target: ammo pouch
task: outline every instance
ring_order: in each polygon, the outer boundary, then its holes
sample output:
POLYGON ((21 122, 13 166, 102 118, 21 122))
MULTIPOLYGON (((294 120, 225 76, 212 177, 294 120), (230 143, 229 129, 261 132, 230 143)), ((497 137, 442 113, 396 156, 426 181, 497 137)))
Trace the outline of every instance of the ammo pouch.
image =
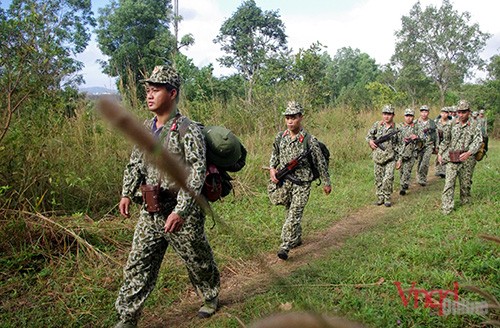
POLYGON ((450 162, 455 163, 461 163, 460 159, 460 155, 466 151, 462 150, 450 150, 449 152, 449 156, 450 162))
POLYGON ((143 200, 143 202, 145 205, 146 210, 150 213, 155 213, 160 211, 161 209, 160 198, 160 186, 159 184, 153 185, 145 184, 140 186, 142 194, 143 200))

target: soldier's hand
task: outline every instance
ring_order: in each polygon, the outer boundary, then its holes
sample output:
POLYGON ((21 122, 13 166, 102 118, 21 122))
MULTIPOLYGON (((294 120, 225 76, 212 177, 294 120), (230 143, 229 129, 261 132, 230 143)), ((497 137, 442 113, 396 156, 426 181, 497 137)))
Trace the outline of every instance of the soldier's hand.
POLYGON ((129 209, 131 201, 130 198, 126 197, 122 197, 119 203, 119 210, 121 215, 127 218, 130 216, 129 213, 129 209))
POLYGON ((277 170, 274 168, 270 168, 270 178, 273 183, 277 184, 279 181, 276 177, 277 170))
POLYGON ((471 155, 472 154, 468 151, 463 153, 461 153, 459 158, 461 162, 463 162, 467 160, 471 155))
POLYGON ((396 162, 396 168, 395 166, 396 170, 399 170, 401 168, 402 162, 403 161, 399 160, 396 162))
POLYGON ((379 147, 373 142, 375 141, 371 140, 370 139, 369 144, 370 148, 373 150, 374 150, 379 147))
POLYGON ((439 155, 437 157, 438 163, 442 165, 443 163, 442 155, 437 154, 439 155))
POLYGON ((329 195, 330 194, 332 189, 330 185, 327 185, 323 187, 323 190, 326 195, 329 195))
POLYGON ((166 220, 165 225, 165 233, 174 232, 175 232, 179 231, 184 223, 184 221, 178 213, 173 212, 171 213, 170 213, 166 220))

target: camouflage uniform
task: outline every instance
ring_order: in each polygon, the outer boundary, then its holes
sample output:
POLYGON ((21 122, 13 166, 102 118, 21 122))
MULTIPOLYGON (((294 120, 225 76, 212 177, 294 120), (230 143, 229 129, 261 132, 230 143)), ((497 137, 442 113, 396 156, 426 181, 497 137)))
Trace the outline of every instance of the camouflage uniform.
POLYGON ((419 139, 423 141, 423 147, 417 151, 417 182, 421 185, 426 185, 427 181, 427 177, 429 169, 431 156, 436 146, 437 139, 436 134, 436 126, 434 121, 430 119, 425 121, 418 119, 416 124, 417 126, 419 139))
MULTIPOLYGON (((395 165, 399 157, 400 141, 399 134, 395 134, 388 141, 383 144, 384 150, 377 148, 372 151, 372 158, 374 162, 374 172, 376 189, 376 193, 378 200, 377 204, 382 205, 384 202, 390 206, 391 195, 393 191, 394 173, 395 165)), ((383 121, 378 121, 373 124, 366 137, 367 141, 373 140, 392 132, 396 129, 394 122, 391 126, 387 127, 383 121)), ((394 113, 393 108, 391 113, 394 113)))
MULTIPOLYGON (((463 125, 459 120, 456 120, 446 134, 439 148, 439 153, 442 157, 444 162, 447 162, 446 167, 446 177, 442 197, 442 210, 444 214, 450 213, 454 207, 454 197, 455 181, 457 176, 460 184, 460 197, 462 205, 469 202, 473 172, 476 162, 474 155, 478 151, 482 141, 482 136, 479 126, 475 124, 469 119, 467 123, 463 125), (449 150, 461 150, 470 152, 471 156, 466 161, 458 163, 449 162, 449 150)), ((461 102, 459 109, 469 107, 461 102)))
MULTIPOLYGON (((302 159, 300 166, 291 174, 301 183, 295 183, 285 179, 284 184, 279 188, 284 188, 286 214, 281 236, 282 242, 280 248, 287 251, 301 244, 301 236, 302 232, 301 223, 303 212, 308 200, 310 194, 311 188, 312 173, 310 164, 307 159, 302 159)), ((330 185, 330 179, 327 165, 316 138, 311 135, 309 139, 309 144, 305 146, 307 132, 302 128, 298 134, 292 138, 289 130, 277 134, 274 140, 272 154, 270 160, 270 167, 278 170, 282 168, 289 162, 303 153, 308 146, 311 148, 312 159, 313 163, 319 170, 321 179, 325 185, 330 185)))
MULTIPOLYGON (((409 186, 410 181, 411 177, 411 172, 415 162, 416 156, 416 147, 415 140, 411 140, 409 136, 417 134, 417 129, 414 123, 408 124, 405 122, 398 124, 398 129, 401 131, 400 136, 400 144, 398 152, 400 155, 401 162, 400 173, 400 182, 401 190, 405 193, 409 186)), ((406 113, 412 114, 413 110, 408 110, 404 112, 406 113)))
MULTIPOLYGON (((437 145, 438 149, 439 147, 442 142, 444 137, 448 132, 448 131, 451 127, 450 119, 445 122, 444 123, 441 119, 437 119, 436 121, 437 135, 437 145)), ((436 159, 435 168, 435 174, 436 176, 445 177, 446 166, 445 164, 441 164, 437 161, 437 157, 436 159)), ((446 111, 443 115, 447 115, 446 111)))
MULTIPOLYGON (((143 205, 135 230, 132 246, 124 272, 124 281, 115 304, 116 308, 121 320, 119 325, 136 325, 145 302, 155 285, 163 258, 169 244, 185 263, 191 283, 202 295, 205 301, 216 299, 219 293, 220 277, 212 252, 204 231, 205 216, 202 210, 192 197, 184 189, 177 192, 162 198, 162 211, 155 213, 148 213, 143 205), (180 230, 172 233, 164 233, 166 219, 171 212, 179 214, 184 221, 180 230)), ((171 153, 177 155, 189 168, 188 187, 199 194, 204 183, 206 168, 206 151, 204 139, 198 124, 190 123, 182 140, 179 134, 178 127, 186 117, 178 115, 177 109, 160 131, 155 131, 157 117, 145 123, 171 153)), ((144 161, 144 155, 135 146, 124 172, 122 196, 136 199, 141 184, 157 185, 161 176, 161 189, 166 190, 177 190, 174 181, 169 177, 161 174, 156 167, 144 161)))
MULTIPOLYGON (((482 116, 484 117, 479 116, 477 119, 477 122, 480 127, 482 134, 483 137, 487 137, 488 136, 487 131, 487 121, 486 117, 482 116)), ((480 110, 479 113, 484 115, 484 110, 480 110)))

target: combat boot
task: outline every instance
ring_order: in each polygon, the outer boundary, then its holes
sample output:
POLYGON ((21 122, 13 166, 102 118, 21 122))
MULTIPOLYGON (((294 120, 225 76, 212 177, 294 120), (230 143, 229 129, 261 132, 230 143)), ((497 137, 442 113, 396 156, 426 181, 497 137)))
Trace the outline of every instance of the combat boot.
POLYGON ((215 314, 218 308, 219 302, 218 297, 213 298, 215 299, 209 300, 205 300, 205 301, 203 305, 198 312, 198 317, 201 318, 208 318, 215 314))
POLYGON ((288 258, 288 251, 284 249, 280 249, 278 253, 277 254, 278 257, 283 260, 287 260, 288 258))

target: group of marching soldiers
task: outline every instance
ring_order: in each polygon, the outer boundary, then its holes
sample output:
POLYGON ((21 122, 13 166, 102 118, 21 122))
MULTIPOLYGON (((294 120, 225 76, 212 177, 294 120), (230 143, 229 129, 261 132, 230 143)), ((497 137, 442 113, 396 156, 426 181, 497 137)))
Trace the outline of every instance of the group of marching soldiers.
POLYGON ((429 108, 425 105, 421 106, 419 118, 415 120, 415 111, 410 108, 404 109, 404 121, 397 125, 394 121, 395 111, 391 105, 384 106, 382 110, 382 120, 375 122, 367 134, 366 139, 372 151, 377 198, 376 205, 392 206, 391 195, 393 191, 394 169, 400 170, 400 195, 406 195, 409 187, 413 168, 416 162, 416 179, 418 184, 424 188, 427 184, 427 178, 432 154, 437 154, 435 171, 435 175, 445 179, 445 184, 442 195, 442 204, 441 209, 444 214, 448 214, 454 209, 454 190, 457 177, 460 184, 460 200, 463 205, 469 202, 474 168, 479 157, 478 152, 482 152, 487 144, 487 123, 483 110, 471 114, 470 104, 464 100, 460 100, 457 106, 441 108, 441 114, 434 120, 429 117, 429 108))

